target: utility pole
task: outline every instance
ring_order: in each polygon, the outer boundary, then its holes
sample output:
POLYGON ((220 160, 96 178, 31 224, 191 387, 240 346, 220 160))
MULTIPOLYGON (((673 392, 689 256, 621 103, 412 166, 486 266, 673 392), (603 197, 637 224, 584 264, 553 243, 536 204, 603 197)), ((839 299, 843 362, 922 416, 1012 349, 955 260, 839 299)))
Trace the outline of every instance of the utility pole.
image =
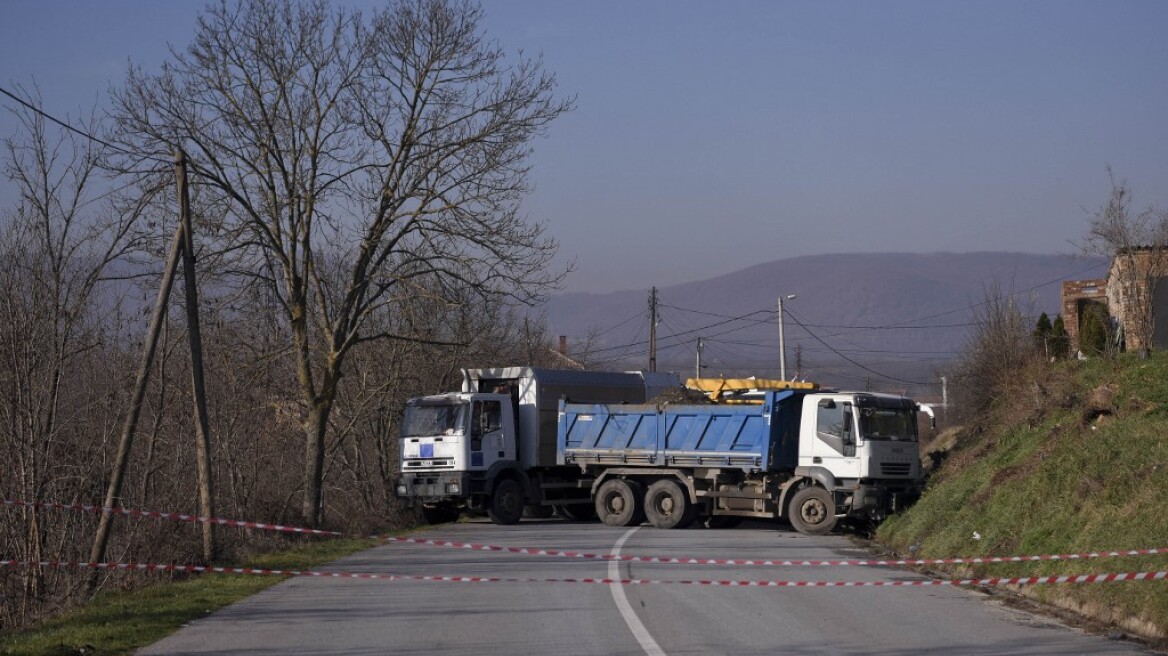
POLYGON ((696 355, 695 378, 702 378, 702 354, 703 348, 702 339, 699 335, 697 339, 696 355))
MULTIPOLYGON (((128 413, 121 434, 114 463, 103 504, 102 513, 90 555, 89 562, 103 562, 108 542, 112 509, 117 505, 128 463, 130 451, 140 416, 147 384, 167 306, 184 243, 184 229, 181 222, 176 231, 163 276, 153 312, 141 363, 137 375, 128 413)), ((95 568, 90 572, 86 587, 91 592, 96 588, 98 572, 95 568)))
POLYGON ((785 344, 784 329, 784 316, 783 303, 784 299, 789 300, 795 299, 797 295, 791 294, 786 296, 780 295, 778 298, 778 314, 779 332, 780 354, 780 380, 787 380, 786 371, 785 344))
MULTIPOLYGON (((197 420, 197 440, 200 498, 200 514, 208 519, 214 516, 213 510, 208 436, 209 431, 202 371, 201 341, 197 317, 197 293, 194 282, 194 261, 185 154, 180 151, 176 154, 176 178, 179 195, 179 220, 162 278, 128 412, 120 438, 113 468, 104 499, 102 513, 90 554, 89 562, 103 562, 108 544, 112 509, 117 505, 129 460, 129 456, 143 404, 146 389, 169 299, 180 260, 184 265, 189 334, 191 339, 192 373, 197 420)), ((207 520, 203 524, 203 557, 210 563, 215 555, 213 525, 207 520)), ((91 570, 86 587, 91 593, 96 587, 98 570, 91 570)))
POLYGON ((199 313, 189 187, 187 176, 187 158, 184 151, 180 150, 176 153, 176 180, 178 189, 180 222, 184 234, 183 245, 183 264, 188 338, 191 355, 192 388, 196 425, 195 437, 199 496, 199 513, 204 519, 202 526, 203 540, 203 558, 207 564, 213 563, 216 557, 215 526, 210 520, 215 515, 211 461, 210 432, 206 398, 199 313))
POLYGON ((649 372, 656 372, 656 345, 657 303, 657 290, 655 286, 651 288, 649 301, 650 313, 649 363, 649 372))

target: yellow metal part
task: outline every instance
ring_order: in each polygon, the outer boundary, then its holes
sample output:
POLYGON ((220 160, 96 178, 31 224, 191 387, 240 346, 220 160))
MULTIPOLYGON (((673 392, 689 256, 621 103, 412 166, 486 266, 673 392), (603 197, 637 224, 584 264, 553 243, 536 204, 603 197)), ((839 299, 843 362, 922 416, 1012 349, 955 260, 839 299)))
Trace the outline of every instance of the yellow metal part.
POLYGON ((795 390, 811 391, 820 388, 816 383, 752 378, 733 379, 719 378, 691 378, 686 380, 686 387, 703 392, 715 403, 761 403, 761 399, 733 398, 749 393, 768 391, 795 390))

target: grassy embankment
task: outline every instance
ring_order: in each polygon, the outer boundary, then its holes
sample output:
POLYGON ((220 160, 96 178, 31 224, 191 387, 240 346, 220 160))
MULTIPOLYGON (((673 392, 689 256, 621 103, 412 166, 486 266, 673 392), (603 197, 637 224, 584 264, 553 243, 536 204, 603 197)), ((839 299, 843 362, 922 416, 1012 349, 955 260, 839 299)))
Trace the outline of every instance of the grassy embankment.
MULTIPOLYGON (((163 638, 187 623, 285 580, 278 576, 206 574, 130 591, 115 590, 100 593, 84 607, 29 630, 15 632, 0 637, 0 654, 126 654, 163 638)), ((309 542, 284 551, 258 556, 239 566, 261 569, 306 570, 376 545, 373 539, 345 539, 309 542)))
MULTIPOLYGON (((1020 374, 1010 390, 999 395, 993 412, 981 426, 966 425, 944 446, 947 457, 934 475, 922 500, 907 512, 888 521, 879 530, 878 539, 906 555, 910 545, 919 545, 918 558, 1078 553, 1168 547, 1168 513, 1164 509, 1168 484, 1168 354, 1158 353, 1145 361, 1126 355, 1114 361, 1067 362, 1037 367, 1035 371, 1020 374)), ((1153 639, 1168 639, 1168 581, 1035 586, 1019 590, 1028 596, 1153 639)), ((1168 555, 951 567, 943 571, 955 576, 1031 576, 1168 570, 1168 555)))

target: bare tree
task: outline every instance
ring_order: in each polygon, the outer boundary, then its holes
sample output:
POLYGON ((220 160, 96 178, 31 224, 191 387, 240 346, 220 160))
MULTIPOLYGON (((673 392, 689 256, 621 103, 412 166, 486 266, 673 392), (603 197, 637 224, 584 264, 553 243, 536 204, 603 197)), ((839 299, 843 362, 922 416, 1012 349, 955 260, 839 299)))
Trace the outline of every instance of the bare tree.
POLYGON ((1124 181, 1117 182, 1112 171, 1108 168, 1111 190, 1109 200, 1092 215, 1084 250, 1113 258, 1108 287, 1108 299, 1112 314, 1119 316, 1127 348, 1146 354, 1152 347, 1155 330, 1155 316, 1153 301, 1157 284, 1168 275, 1168 213, 1150 207, 1138 212, 1132 208, 1132 192, 1124 181))
POLYGON ((956 366, 956 388, 957 404, 963 420, 974 420, 987 414, 997 400, 1008 395, 1019 379, 1019 373, 1035 362, 1044 361, 1042 354, 1032 338, 1028 307, 1024 308, 1015 294, 1006 291, 998 281, 992 281, 984 290, 982 303, 977 307, 972 332, 956 366))
MULTIPOLYGON (((571 105, 554 97, 555 81, 538 60, 508 56, 480 31, 481 8, 458 0, 399 0, 367 17, 323 1, 261 0, 238 4, 220 0, 199 18, 195 39, 185 52, 174 51, 158 75, 132 68, 123 89, 115 93, 115 116, 122 144, 144 156, 161 157, 179 147, 190 153, 194 185, 199 185, 209 227, 219 229, 218 249, 236 255, 236 270, 273 290, 289 333, 304 413, 305 460, 303 512, 308 522, 319 523, 327 426, 348 353, 364 340, 419 338, 370 328, 369 318, 403 295, 436 294, 457 301, 468 289, 481 298, 509 297, 533 301, 562 277, 548 269, 557 244, 520 214, 519 203, 526 191, 531 141, 571 105)), ((126 170, 142 162, 124 161, 126 170)))
MULTIPOLYGON (((4 316, 0 329, 0 420, 6 466, 4 497, 37 501, 55 493, 61 498, 78 495, 84 482, 78 474, 84 470, 84 450, 68 454, 70 432, 98 434, 84 401, 89 394, 80 381, 82 365, 103 340, 99 306, 113 307, 112 298, 99 298, 103 273, 131 245, 130 232, 134 215, 113 212, 98 174, 103 146, 49 123, 40 110, 39 93, 21 91, 28 103, 11 110, 21 125, 19 135, 6 139, 4 173, 20 193, 17 205, 0 216, 0 311, 4 316)), ((38 507, 22 507, 24 530, 18 553, 29 561, 45 560, 46 530, 38 507)), ((38 598, 43 592, 43 573, 35 568, 25 572, 23 600, 38 598)), ((94 120, 82 121, 83 129, 94 130, 94 120)))

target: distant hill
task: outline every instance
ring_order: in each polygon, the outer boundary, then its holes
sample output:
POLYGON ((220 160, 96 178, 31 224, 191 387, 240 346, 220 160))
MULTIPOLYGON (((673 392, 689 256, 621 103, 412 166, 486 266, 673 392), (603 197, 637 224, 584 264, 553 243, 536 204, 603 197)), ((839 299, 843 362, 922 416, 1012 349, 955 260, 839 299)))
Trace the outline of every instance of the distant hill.
MULTIPOLYGON (((980 252, 919 254, 893 253, 807 256, 764 263, 712 279, 659 288, 658 369, 694 374, 697 338, 703 337, 705 375, 779 375, 777 304, 778 295, 797 294, 797 299, 785 301, 788 378, 797 373, 816 382, 844 387, 907 390, 917 394, 939 392, 938 377, 967 340, 976 309, 992 286, 1015 293, 1026 312, 1058 314, 1061 280, 1102 277, 1107 272, 1104 259, 1078 256, 980 252)), ((544 311, 552 335, 568 335, 571 351, 613 367, 646 368, 648 360, 648 283, 643 288, 603 294, 572 293, 551 297, 544 311)))

